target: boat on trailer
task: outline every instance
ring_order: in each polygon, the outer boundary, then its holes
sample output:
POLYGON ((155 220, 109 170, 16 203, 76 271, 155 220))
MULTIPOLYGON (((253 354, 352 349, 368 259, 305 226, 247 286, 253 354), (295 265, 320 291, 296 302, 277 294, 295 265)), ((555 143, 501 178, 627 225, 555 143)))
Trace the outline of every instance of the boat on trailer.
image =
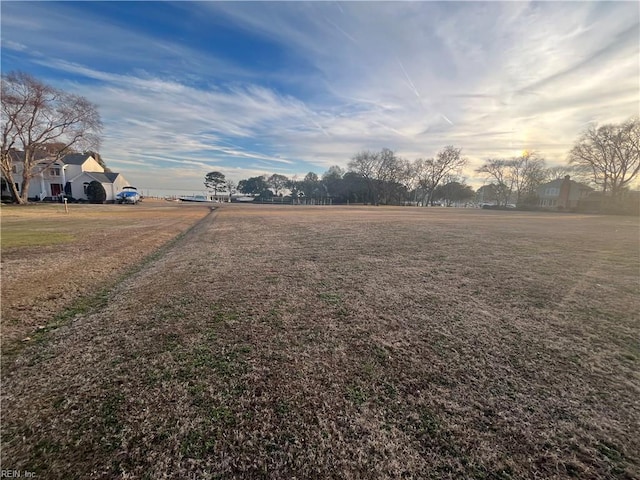
POLYGON ((116 195, 116 202, 120 204, 136 204, 141 201, 141 196, 137 190, 137 188, 132 186, 125 186, 121 192, 116 195))
POLYGON ((184 196, 178 197, 180 201, 187 202, 211 203, 214 203, 214 201, 208 197, 204 195, 192 195, 188 196, 184 196))

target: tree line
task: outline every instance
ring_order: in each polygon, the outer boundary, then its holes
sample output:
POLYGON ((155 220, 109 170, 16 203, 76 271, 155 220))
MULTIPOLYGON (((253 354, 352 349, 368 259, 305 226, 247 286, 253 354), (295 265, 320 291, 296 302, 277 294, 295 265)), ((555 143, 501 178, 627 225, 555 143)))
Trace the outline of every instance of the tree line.
MULTIPOLYGON (((460 148, 450 145, 443 148, 433 158, 419 158, 410 162, 386 147, 379 152, 366 150, 356 153, 349 162, 346 170, 338 166, 331 166, 322 176, 310 171, 303 179, 277 174, 258 176, 242 180, 237 185, 238 192, 265 200, 286 196, 291 203, 360 203, 378 205, 433 205, 441 202, 448 205, 480 199, 503 207, 511 203, 524 207, 538 205, 537 189, 545 183, 570 176, 577 180, 601 189, 608 196, 618 200, 637 177, 640 167, 640 122, 636 117, 617 125, 591 126, 581 134, 571 151, 566 165, 547 168, 547 162, 539 153, 526 151, 516 158, 490 158, 474 171, 485 179, 485 185, 476 191, 466 184, 462 172, 468 163, 460 148)), ((212 172, 219 181, 219 186, 231 191, 220 172, 212 172)))
POLYGON ((366 150, 356 153, 349 162, 346 170, 334 165, 320 176, 313 172, 308 173, 303 179, 291 178, 278 174, 253 177, 239 182, 237 191, 264 199, 280 196, 287 190, 292 203, 355 203, 393 205, 405 204, 432 205, 442 202, 448 205, 470 201, 478 197, 502 207, 512 203, 524 207, 538 205, 537 189, 545 183, 568 176, 601 190, 612 202, 620 201, 640 172, 640 119, 632 118, 620 124, 592 125, 581 134, 569 154, 567 164, 549 168, 545 159, 537 152, 524 152, 516 158, 490 158, 474 171, 485 179, 485 185, 476 191, 466 184, 462 172, 469 162, 462 154, 462 149, 451 145, 445 147, 432 158, 419 158, 413 161, 401 158, 387 147, 378 152, 366 150))
MULTIPOLYGON (((394 205, 411 203, 418 205, 431 205, 444 200, 447 204, 469 201, 475 196, 474 190, 465 183, 461 173, 468 161, 461 155, 461 149, 448 145, 433 158, 419 159, 412 162, 400 157, 390 149, 385 148, 378 152, 370 151, 360 151, 351 159, 346 170, 338 166, 332 166, 322 175, 310 172, 302 178, 290 178, 282 174, 263 175, 241 180, 237 185, 237 191, 243 194, 256 196, 259 200, 271 200, 275 197, 284 198, 287 191, 286 198, 293 203, 325 204, 330 203, 360 203, 378 205, 394 205)), ((233 191, 222 172, 209 172, 205 178, 205 186, 215 194, 222 191, 228 192, 233 191)))
MULTIPOLYGON (((332 166, 321 176, 311 171, 302 178, 290 177, 281 174, 263 175, 241 180, 237 185, 237 191, 243 194, 256 196, 263 201, 285 196, 293 203, 325 204, 330 203, 359 203, 379 205, 395 205, 410 202, 423 205, 432 204, 437 200, 446 199, 450 202, 464 201, 472 198, 475 194, 472 188, 465 184, 460 174, 467 161, 461 155, 461 149, 448 145, 433 158, 421 159, 411 162, 398 156, 395 152, 385 148, 379 152, 363 151, 356 154, 349 163, 346 170, 338 166, 332 166)), ((231 191, 222 172, 209 172, 205 178, 205 186, 215 193, 222 191, 231 191)))

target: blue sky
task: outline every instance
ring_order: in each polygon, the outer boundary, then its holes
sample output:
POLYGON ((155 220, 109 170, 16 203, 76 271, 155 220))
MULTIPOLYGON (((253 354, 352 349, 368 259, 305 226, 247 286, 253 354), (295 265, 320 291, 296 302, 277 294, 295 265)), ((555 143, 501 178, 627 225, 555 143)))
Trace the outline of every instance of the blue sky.
POLYGON ((217 169, 236 180, 255 175, 277 173, 302 176, 311 170, 320 174, 333 165, 345 166, 358 150, 388 147, 409 160, 431 157, 446 144, 461 147, 471 162, 465 174, 474 187, 483 183, 473 172, 487 157, 511 157, 525 150, 537 150, 551 165, 562 164, 579 134, 591 123, 619 122, 639 113, 640 101, 640 10, 636 2, 257 2, 3 2, 1 6, 1 71, 22 70, 60 88, 83 95, 98 105, 104 124, 101 152, 108 165, 146 192, 168 194, 203 190, 204 174, 217 169))

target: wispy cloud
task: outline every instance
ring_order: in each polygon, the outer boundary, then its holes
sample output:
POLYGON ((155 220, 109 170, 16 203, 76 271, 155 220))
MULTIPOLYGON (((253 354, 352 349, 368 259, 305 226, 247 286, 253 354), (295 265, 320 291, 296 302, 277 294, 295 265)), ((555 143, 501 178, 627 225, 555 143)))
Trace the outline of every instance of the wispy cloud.
POLYGON ((335 163, 344 167, 353 154, 362 149, 392 148, 405 157, 430 156, 446 144, 460 145, 475 167, 487 156, 511 155, 524 149, 536 149, 553 161, 561 162, 587 121, 620 121, 638 112, 640 66, 638 42, 639 12, 632 3, 532 3, 522 2, 420 3, 330 2, 304 3, 211 3, 90 5, 2 3, 2 68, 31 70, 56 84, 83 95, 98 104, 105 124, 102 154, 134 182, 149 182, 150 171, 156 183, 168 186, 196 181, 198 189, 206 169, 220 169, 235 177, 278 171, 289 175, 307 168, 320 172, 335 163), (136 30, 115 12, 127 9, 139 15, 153 9, 161 24, 155 30, 142 23, 136 30), (225 28, 231 33, 227 51, 207 31, 225 28), (242 55, 262 42, 269 47, 263 55, 242 55))

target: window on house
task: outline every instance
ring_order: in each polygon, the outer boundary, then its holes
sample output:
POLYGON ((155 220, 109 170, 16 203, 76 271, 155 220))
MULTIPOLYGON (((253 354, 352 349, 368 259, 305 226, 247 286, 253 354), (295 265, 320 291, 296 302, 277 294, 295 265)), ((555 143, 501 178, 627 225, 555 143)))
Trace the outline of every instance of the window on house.
POLYGON ((12 165, 12 173, 17 173, 17 165, 12 165))
POLYGON ((60 167, 54 166, 56 167, 51 167, 49 170, 50 175, 55 177, 60 176, 61 172, 61 171, 60 167))
POLYGON ((88 191, 88 187, 89 183, 88 182, 84 182, 86 183, 83 183, 83 190, 85 195, 86 195, 88 191))
POLYGON ((559 195, 559 188, 551 187, 547 188, 545 194, 549 196, 555 196, 559 195))
POLYGON ((15 183, 16 191, 20 192, 20 185, 17 183, 15 183))

